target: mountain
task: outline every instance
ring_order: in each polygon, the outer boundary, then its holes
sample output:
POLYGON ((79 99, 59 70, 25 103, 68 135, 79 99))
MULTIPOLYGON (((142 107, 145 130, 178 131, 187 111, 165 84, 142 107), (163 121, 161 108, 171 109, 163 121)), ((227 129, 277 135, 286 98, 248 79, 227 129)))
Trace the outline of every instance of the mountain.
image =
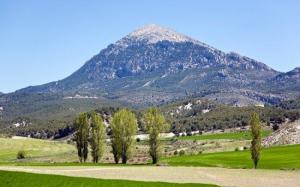
POLYGON ((251 89, 254 84, 260 84, 269 78, 280 74, 264 64, 249 58, 233 53, 225 53, 198 41, 169 29, 155 25, 148 25, 131 33, 114 44, 110 45, 84 64, 84 66, 70 76, 65 79, 40 86, 27 88, 17 91, 19 93, 62 93, 69 96, 74 96, 74 94, 89 95, 89 96, 98 95, 110 98, 118 99, 132 103, 157 103, 183 97, 187 94, 199 94, 202 90, 218 92, 230 89, 234 92, 239 92, 239 88, 251 89))
POLYGON ((298 92, 300 91, 300 67, 298 67, 294 69, 293 70, 286 73, 282 73, 276 76, 271 80, 273 85, 276 86, 276 85, 280 85, 281 86, 277 89, 279 92, 283 92, 285 90, 294 90, 298 92))
POLYGON ((53 110, 53 102, 56 108, 65 108, 60 104, 72 99, 72 108, 77 101, 89 106, 93 101, 103 103, 116 102, 138 107, 164 103, 175 100, 188 97, 202 97, 224 103, 241 106, 265 103, 274 104, 287 97, 287 93, 293 92, 288 97, 299 95, 299 78, 299 69, 286 73, 279 72, 258 61, 233 52, 227 53, 165 27, 152 24, 143 27, 129 34, 115 43, 102 50, 88 61, 78 70, 65 79, 38 86, 31 86, 0 97, 0 106, 4 105, 8 112, 6 114, 11 116, 24 114, 28 115, 28 106, 32 115, 47 106, 53 110), (282 84, 286 84, 291 79, 295 79, 296 86, 289 86, 284 90, 280 89, 282 84))

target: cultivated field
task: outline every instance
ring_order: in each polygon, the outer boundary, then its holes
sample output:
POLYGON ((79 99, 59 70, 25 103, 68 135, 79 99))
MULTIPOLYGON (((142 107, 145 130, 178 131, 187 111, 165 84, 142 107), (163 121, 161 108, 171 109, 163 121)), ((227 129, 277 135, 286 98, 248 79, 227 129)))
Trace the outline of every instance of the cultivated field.
MULTIPOLYGON (((177 138, 180 140, 217 140, 222 139, 239 140, 249 140, 251 139, 251 135, 249 131, 244 131, 246 132, 237 132, 225 133, 207 134, 203 135, 189 136, 183 136, 177 138)), ((271 134, 271 131, 263 131, 262 133, 262 137, 266 137, 271 134)))
MULTIPOLYGON (((161 161, 173 166, 207 166, 214 167, 237 168, 252 168, 253 166, 251 159, 250 153, 247 149, 247 151, 235 151, 227 152, 213 153, 194 155, 179 156, 175 157, 166 158, 161 161)), ((261 156, 261 160, 259 164, 259 168, 270 169, 300 169, 300 145, 291 145, 289 146, 282 146, 267 148, 262 150, 261 156)))
POLYGON ((175 187, 179 186, 188 187, 197 187, 195 186, 204 187, 212 187, 216 185, 194 184, 178 184, 174 183, 152 182, 131 181, 123 180, 107 180, 90 178, 76 177, 71 177, 52 175, 46 175, 16 172, 0 171, 0 186, 11 187, 34 187, 32 186, 49 187, 59 186, 68 187, 104 187, 108 186, 113 187, 129 186, 134 187, 153 187, 151 186, 160 187, 175 187))
MULTIPOLYGON (((41 140, 17 137, 11 138, 0 138, 0 170, 11 171, 15 172, 0 172, 0 186, 38 186, 99 186, 107 184, 113 184, 110 186, 177 186, 177 184, 149 183, 131 181, 142 181, 184 183, 211 184, 222 186, 262 186, 266 187, 270 186, 300 186, 300 145, 280 146, 267 148, 263 149, 261 159, 258 170, 249 169, 253 167, 249 150, 249 142, 247 133, 226 133, 222 134, 200 135, 187 137, 173 138, 164 140, 165 150, 160 163, 161 167, 152 165, 148 163, 147 142, 141 141, 136 143, 135 156, 127 165, 117 165, 113 164, 112 156, 109 145, 107 145, 107 150, 100 164, 86 163, 78 163, 77 152, 74 144, 66 141, 59 141, 41 140), (18 150, 24 150, 26 153, 26 159, 17 159, 16 157, 18 150), (76 178, 72 178, 60 176, 44 175, 36 175, 38 174, 52 174, 79 177, 90 177, 99 179, 76 178), (183 156, 174 155, 174 151, 179 151, 184 149, 185 153, 183 156), (246 148, 246 150, 234 151, 238 147, 246 148), (37 174, 16 173, 16 171, 23 172, 35 173, 37 174), (132 180, 130 181, 118 181, 120 180, 132 180), (98 180, 100 179, 111 179, 109 180, 98 180)), ((185 186, 194 186, 190 184, 185 184, 185 186)))
POLYGON ((23 150, 26 154, 26 159, 22 160, 19 160, 21 162, 60 162, 73 161, 77 160, 75 145, 71 145, 61 141, 42 140, 27 138, 15 137, 13 138, 0 138, 0 162, 14 162, 19 161, 16 159, 18 151, 23 150))
MULTIPOLYGON (((87 177, 105 179, 116 179, 136 181, 156 181, 178 183, 196 183, 215 184, 221 186, 271 187, 300 186, 300 171, 263 170, 243 169, 232 169, 208 167, 166 167, 144 166, 120 167, 109 166, 95 167, 73 167, 75 166, 67 167, 17 167, 1 166, 0 170, 20 171, 45 174, 50 174, 83 177, 87 177)), ((55 179, 55 177, 51 178, 51 176, 44 178, 37 177, 34 175, 29 175, 28 178, 20 176, 11 180, 14 181, 14 180, 22 184, 25 182, 31 185, 28 186, 37 186, 36 183, 39 186, 47 186, 56 184, 57 181, 51 180, 52 181, 47 183, 48 179, 55 179), (39 179, 34 181, 32 180, 38 178, 39 179)), ((127 183, 119 183, 114 186, 123 186, 127 183)), ((69 180, 60 179, 64 181, 63 185, 69 180)), ((79 184, 84 184, 78 180, 79 184)), ((131 186, 130 182, 127 186, 131 186)), ((153 185, 154 186, 161 186, 159 185, 153 185)), ((12 179, 15 176, 11 176, 12 179)))

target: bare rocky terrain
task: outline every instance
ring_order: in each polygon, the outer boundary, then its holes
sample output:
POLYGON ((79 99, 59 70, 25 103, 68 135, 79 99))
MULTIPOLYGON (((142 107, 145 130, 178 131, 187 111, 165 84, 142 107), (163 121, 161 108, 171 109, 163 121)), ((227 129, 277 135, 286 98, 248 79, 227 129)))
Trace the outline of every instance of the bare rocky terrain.
POLYGON ((282 125, 281 128, 265 139, 263 141, 263 145, 266 146, 280 145, 293 144, 300 144, 300 120, 298 120, 294 122, 288 122, 282 125))

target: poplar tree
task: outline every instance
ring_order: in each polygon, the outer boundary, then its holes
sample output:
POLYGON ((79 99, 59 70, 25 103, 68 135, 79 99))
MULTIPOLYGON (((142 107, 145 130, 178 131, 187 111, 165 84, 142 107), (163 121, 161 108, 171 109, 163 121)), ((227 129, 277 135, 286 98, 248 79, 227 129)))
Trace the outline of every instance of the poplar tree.
POLYGON ((88 155, 88 144, 89 132, 88 117, 86 113, 82 113, 76 118, 74 122, 74 126, 76 131, 74 138, 75 140, 78 153, 79 161, 82 162, 86 162, 88 155))
POLYGON ((160 140, 160 133, 164 132, 164 131, 168 130, 169 126, 166 121, 164 117, 157 108, 152 107, 147 110, 143 115, 143 120, 142 118, 144 128, 149 135, 149 153, 152 159, 152 163, 155 164, 158 162, 160 157, 162 153, 162 144, 160 140))
POLYGON ((95 163, 98 163, 99 159, 103 156, 105 148, 105 135, 106 137, 105 131, 105 127, 103 123, 102 117, 97 114, 96 112, 92 112, 90 122, 90 129, 91 127, 90 136, 91 155, 93 159, 94 164, 95 163))
POLYGON ((255 170, 256 169, 259 161, 260 160, 261 144, 261 128, 259 116, 257 113, 253 113, 251 116, 250 123, 252 139, 251 144, 251 157, 253 161, 254 165, 255 170))
POLYGON ((134 113, 133 113, 127 109, 121 109, 113 115, 113 118, 111 126, 112 130, 112 134, 111 139, 112 147, 115 160, 116 164, 117 163, 121 157, 123 165, 124 164, 126 164, 132 153, 132 149, 134 145, 134 141, 133 137, 136 133, 137 129, 137 120, 134 113))

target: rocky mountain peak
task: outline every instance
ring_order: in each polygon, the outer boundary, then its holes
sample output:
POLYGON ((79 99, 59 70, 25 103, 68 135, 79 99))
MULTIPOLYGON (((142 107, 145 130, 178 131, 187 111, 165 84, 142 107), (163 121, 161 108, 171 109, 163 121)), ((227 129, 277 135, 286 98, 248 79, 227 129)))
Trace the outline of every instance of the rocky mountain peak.
POLYGON ((139 40, 145 40, 149 43, 156 43, 160 41, 167 40, 173 42, 188 42, 188 41, 192 42, 193 40, 190 38, 171 29, 161 26, 154 24, 148 24, 150 25, 146 25, 136 30, 129 34, 129 37, 133 37, 139 40))
MULTIPOLYGON (((272 87, 277 89, 282 83, 272 79, 281 73, 273 70, 266 65, 253 59, 232 52, 227 53, 207 45, 175 31, 171 29, 154 24, 150 24, 142 27, 130 33, 115 43, 102 50, 88 61, 78 70, 68 77, 60 81, 38 86, 26 88, 18 91, 19 94, 32 93, 56 93, 63 94, 69 98, 76 98, 77 94, 83 96, 113 99, 142 105, 165 102, 174 100, 188 96, 204 96, 208 98, 219 99, 223 98, 227 99, 224 103, 236 103, 240 100, 237 97, 247 98, 244 103, 253 103, 253 101, 274 102, 273 96, 271 99, 264 95, 262 88, 268 87, 268 81, 272 80, 272 87), (229 93, 232 99, 228 100, 227 90, 237 90, 235 95, 229 93), (251 90, 251 92, 246 93, 245 90, 251 90)), ((289 90, 296 90, 295 86, 289 90)), ((293 82, 293 85, 298 85, 293 82)))
POLYGON ((145 41, 150 44, 151 44, 166 40, 172 42, 191 42, 195 43, 196 41, 189 37, 179 33, 169 28, 154 24, 148 24, 134 31, 122 39, 124 40, 130 40, 145 41))

